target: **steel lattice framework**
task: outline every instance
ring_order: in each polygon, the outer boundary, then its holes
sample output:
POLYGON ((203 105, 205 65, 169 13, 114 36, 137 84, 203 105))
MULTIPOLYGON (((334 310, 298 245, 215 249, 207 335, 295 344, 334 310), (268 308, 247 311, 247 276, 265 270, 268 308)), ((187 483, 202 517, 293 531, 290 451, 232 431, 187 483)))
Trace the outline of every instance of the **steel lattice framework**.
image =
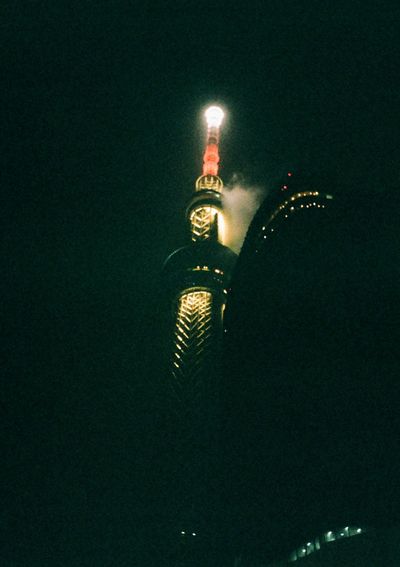
POLYGON ((213 299, 211 291, 190 291, 181 295, 178 303, 177 314, 174 337, 175 341, 175 347, 173 361, 173 375, 176 381, 188 380, 195 381, 201 371, 204 357, 207 356, 207 350, 212 339, 212 315, 213 299))
POLYGON ((211 238, 218 225, 218 210, 214 207, 208 206, 206 207, 200 207, 195 209, 190 216, 192 239, 194 242, 199 240, 211 238))

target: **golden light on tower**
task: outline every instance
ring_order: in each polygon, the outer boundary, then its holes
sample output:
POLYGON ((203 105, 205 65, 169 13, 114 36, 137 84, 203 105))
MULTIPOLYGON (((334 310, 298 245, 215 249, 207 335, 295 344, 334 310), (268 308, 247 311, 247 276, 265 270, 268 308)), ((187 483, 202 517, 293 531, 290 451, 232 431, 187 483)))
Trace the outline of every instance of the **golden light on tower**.
POLYGON ((175 346, 173 362, 174 367, 173 371, 175 378, 186 378, 181 374, 184 373, 189 359, 194 358, 198 367, 200 368, 202 357, 206 354, 206 350, 211 337, 210 333, 212 310, 212 292, 204 290, 195 290, 182 294, 179 298, 178 303, 177 316, 174 336, 175 342, 175 346))
POLYGON ((212 409, 217 398, 218 370, 218 354, 222 329, 222 315, 226 297, 226 289, 230 272, 237 257, 225 244, 225 223, 222 196, 223 183, 218 174, 220 161, 219 150, 220 129, 224 115, 221 107, 211 106, 204 112, 207 129, 205 149, 203 155, 202 175, 197 179, 186 213, 190 243, 172 254, 165 263, 165 273, 174 292, 172 342, 169 381, 184 417, 180 434, 183 445, 192 449, 182 451, 182 455, 190 455, 193 450, 193 457, 183 457, 180 463, 183 507, 181 525, 188 525, 188 533, 202 501, 201 490, 205 491, 206 479, 209 469, 204 455, 200 463, 195 451, 204 453, 204 447, 209 447, 214 433, 212 409))
POLYGON ((225 299, 224 289, 227 282, 226 279, 235 257, 231 250, 225 247, 226 230, 221 192, 224 184, 218 174, 220 161, 219 150, 220 130, 224 117, 224 111, 219 106, 213 105, 206 109, 204 116, 207 127, 205 149, 203 155, 202 175, 196 180, 196 190, 192 195, 187 211, 187 217, 192 244, 178 251, 170 257, 167 266, 172 272, 182 274, 175 280, 179 290, 176 301, 172 374, 179 381, 188 380, 204 366, 203 362, 211 351, 211 344, 215 341, 221 327, 221 316, 225 299))

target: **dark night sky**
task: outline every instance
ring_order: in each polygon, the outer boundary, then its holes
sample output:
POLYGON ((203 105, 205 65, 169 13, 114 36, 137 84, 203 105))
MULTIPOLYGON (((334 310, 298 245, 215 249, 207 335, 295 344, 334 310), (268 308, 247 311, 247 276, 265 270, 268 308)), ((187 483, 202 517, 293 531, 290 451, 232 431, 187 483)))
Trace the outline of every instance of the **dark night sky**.
POLYGON ((4 565, 19 566, 131 565, 139 548, 157 547, 161 521, 157 517, 153 486, 148 474, 154 455, 162 449, 159 432, 162 380, 157 370, 158 356, 149 357, 152 332, 158 351, 160 339, 156 329, 160 305, 160 268, 165 257, 184 241, 183 211, 201 165, 201 111, 209 101, 221 101, 229 111, 221 147, 224 179, 239 171, 251 182, 268 186, 290 167, 330 177, 340 191, 391 191, 399 188, 400 106, 400 44, 399 35, 400 7, 388 2, 265 1, 225 5, 221 2, 138 3, 134 1, 3 1, 0 10, 2 53, 1 209, 5 338, 2 342, 6 362, 0 396, 3 419, 2 499, 0 527, 6 542, 4 565))

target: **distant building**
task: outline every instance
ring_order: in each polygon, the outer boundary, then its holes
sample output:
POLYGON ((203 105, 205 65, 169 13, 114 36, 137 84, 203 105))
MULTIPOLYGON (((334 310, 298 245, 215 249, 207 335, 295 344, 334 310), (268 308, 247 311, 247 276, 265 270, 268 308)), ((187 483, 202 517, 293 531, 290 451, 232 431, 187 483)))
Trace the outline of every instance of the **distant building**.
POLYGON ((400 550, 400 462, 399 299, 400 272, 399 195, 336 196, 323 182, 289 175, 277 193, 268 196, 253 220, 232 277, 225 316, 224 374, 222 393, 224 423, 221 464, 224 492, 221 505, 221 527, 226 541, 231 542, 237 565, 357 566, 398 565, 400 550))

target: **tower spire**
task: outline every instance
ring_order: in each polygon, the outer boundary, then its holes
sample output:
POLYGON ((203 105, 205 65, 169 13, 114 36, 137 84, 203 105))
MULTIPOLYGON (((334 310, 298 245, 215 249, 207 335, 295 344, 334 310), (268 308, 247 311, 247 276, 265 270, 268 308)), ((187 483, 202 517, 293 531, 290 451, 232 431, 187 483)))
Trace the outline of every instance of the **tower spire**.
POLYGON ((224 114, 221 108, 217 106, 210 106, 205 113, 208 128, 207 133, 207 140, 206 147, 203 158, 203 175, 211 175, 216 176, 218 175, 219 163, 220 159, 219 154, 219 141, 220 127, 224 118, 224 114))
POLYGON ((221 108, 216 106, 211 106, 205 111, 205 116, 207 124, 207 132, 206 145, 203 157, 203 172, 196 182, 196 193, 193 195, 187 211, 191 232, 192 241, 207 240, 215 240, 223 244, 225 240, 225 224, 221 196, 221 192, 223 188, 223 181, 218 175, 220 157, 219 156, 219 149, 220 127, 223 120, 224 114, 221 108))

